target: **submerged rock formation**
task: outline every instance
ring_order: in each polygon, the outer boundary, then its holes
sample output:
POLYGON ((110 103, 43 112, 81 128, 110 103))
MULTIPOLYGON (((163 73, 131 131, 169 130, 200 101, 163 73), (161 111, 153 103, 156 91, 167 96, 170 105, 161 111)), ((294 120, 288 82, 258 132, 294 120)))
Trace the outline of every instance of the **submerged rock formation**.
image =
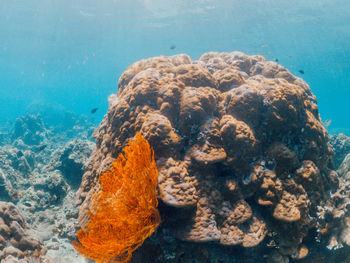
MULTIPOLYGON (((84 262, 83 258, 78 257, 71 243, 75 236, 77 225, 78 208, 73 205, 75 192, 80 183, 84 170, 84 164, 92 151, 94 144, 88 137, 89 131, 93 129, 93 125, 84 121, 86 117, 76 118, 75 123, 82 123, 87 126, 66 127, 64 132, 49 125, 36 115, 25 115, 17 119, 13 129, 4 136, 4 145, 0 145, 0 201, 5 201, 7 214, 15 215, 20 212, 21 223, 19 223, 24 230, 17 230, 27 232, 27 227, 31 229, 25 237, 41 240, 47 249, 47 254, 56 262, 84 262), (22 220, 26 221, 26 226, 21 225, 22 220)), ((31 262, 46 262, 39 261, 40 251, 35 252, 39 247, 33 249, 17 251, 17 247, 10 242, 4 242, 1 236, 3 229, 0 224, 0 261, 5 263, 16 262, 24 263, 31 262), (33 259, 27 260, 24 255, 29 252, 33 254, 33 259), (5 254, 1 254, 4 248, 5 254)), ((15 232, 11 232, 9 236, 3 236, 5 241, 9 241, 15 232)), ((16 224, 9 221, 4 220, 7 225, 16 224)), ((0 223, 2 217, 0 212, 0 223)))
POLYGON ((329 141, 331 145, 334 150, 334 159, 335 167, 338 168, 339 166, 343 161, 346 156, 346 155, 350 154, 350 137, 347 136, 341 133, 341 134, 334 135, 330 135, 329 137, 329 141))
POLYGON ((25 144, 30 145, 38 145, 44 138, 45 134, 43 133, 45 130, 44 124, 40 116, 41 115, 28 115, 30 114, 26 115, 16 119, 15 126, 12 134, 12 138, 13 140, 17 139, 21 139, 25 144))
POLYGON ((47 263, 52 262, 49 258, 45 256, 46 250, 42 243, 35 235, 28 225, 24 217, 16 206, 12 203, 2 202, 0 200, 0 258, 1 262, 38 262, 47 263))
MULTIPOLYGON (((216 53, 205 53, 198 61, 192 61, 188 55, 178 55, 171 57, 160 57, 139 61, 128 68, 119 79, 118 94, 111 97, 109 111, 95 133, 96 147, 86 165, 87 169, 77 195, 76 204, 82 204, 80 211, 80 223, 84 224, 92 194, 98 190, 98 177, 110 167, 111 163, 137 131, 141 131, 154 149, 159 173, 159 189, 160 209, 165 222, 155 238, 165 238, 164 231, 181 240, 197 243, 213 242, 219 246, 205 249, 239 246, 247 248, 259 247, 271 253, 267 262, 288 262, 288 258, 301 259, 307 256, 309 250, 303 242, 310 229, 324 226, 318 223, 318 211, 329 197, 329 191, 338 187, 338 179, 332 163, 332 151, 327 142, 327 132, 320 119, 316 99, 305 82, 294 76, 285 68, 258 55, 248 56, 240 52, 216 53)), ((157 250, 158 256, 151 262, 186 262, 174 258, 170 261, 162 251, 157 250)), ((151 241, 138 252, 145 253, 158 243, 151 241)), ((262 258, 262 250, 251 257, 262 258)), ((224 262, 237 262, 227 258, 224 262)), ((210 261, 211 250, 206 260, 210 261)))
POLYGON ((67 143, 64 149, 60 154, 55 156, 52 160, 52 166, 56 169, 60 171, 70 186, 75 189, 79 187, 84 171, 84 164, 87 160, 91 153, 94 146, 93 142, 85 140, 76 139, 71 141, 67 143))
POLYGON ((330 194, 330 198, 328 199, 324 208, 319 210, 320 219, 325 221, 325 229, 329 238, 328 249, 337 249, 346 246, 349 255, 350 249, 350 153, 344 159, 337 171, 339 175, 340 181, 338 189, 333 193, 330 194))

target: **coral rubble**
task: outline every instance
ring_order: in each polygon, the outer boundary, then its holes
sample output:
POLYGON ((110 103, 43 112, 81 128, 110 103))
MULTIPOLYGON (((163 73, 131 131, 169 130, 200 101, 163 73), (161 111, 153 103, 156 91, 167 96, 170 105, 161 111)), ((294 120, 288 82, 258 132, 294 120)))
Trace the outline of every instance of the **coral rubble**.
POLYGON ((19 210, 13 203, 0 201, 0 258, 1 262, 38 262, 47 263, 52 262, 49 258, 45 256, 47 249, 40 240, 29 227, 24 217, 19 210))
MULTIPOLYGON (((331 191, 338 188, 338 178, 333 166, 332 151, 328 143, 328 134, 321 122, 315 97, 303 80, 292 75, 287 69, 258 55, 248 56, 240 52, 224 53, 211 52, 203 55, 196 62, 186 55, 152 58, 140 61, 129 67, 120 78, 117 96, 110 97, 110 107, 98 129, 94 132, 96 147, 86 165, 87 169, 77 195, 76 204, 82 204, 79 215, 82 226, 93 195, 98 189, 98 178, 111 167, 112 162, 138 131, 143 133, 154 149, 159 173, 159 198, 161 202, 161 215, 165 218, 162 230, 167 231, 175 238, 194 244, 212 242, 220 252, 225 247, 242 247, 249 251, 257 249, 254 257, 260 258, 268 251, 268 262, 286 262, 290 259, 301 260, 307 256, 309 250, 305 241, 312 230, 324 227, 324 222, 319 222, 318 210, 323 209, 331 191)), ((156 250, 157 242, 150 241, 139 253, 156 250)), ((168 262, 160 250, 154 262, 168 262)), ((210 250, 209 256, 214 247, 205 247, 210 250)), ((160 240, 164 235, 158 231, 160 240)))
MULTIPOLYGON (((78 212, 77 207, 73 206, 74 194, 84 172, 84 163, 93 150, 94 143, 88 139, 88 134, 92 127, 92 123, 86 123, 84 117, 80 121, 78 116, 71 121, 74 127, 67 127, 64 132, 51 126, 37 114, 33 115, 27 114, 17 119, 11 131, 9 126, 3 134, 3 143, 0 147, 0 200, 8 202, 11 211, 15 213, 21 211, 21 218, 25 219, 26 225, 23 231, 30 227, 27 237, 32 237, 36 240, 42 240, 40 244, 45 246, 48 255, 54 260, 69 262, 77 262, 84 259, 79 259, 71 243, 77 230, 77 220, 78 212), (87 126, 78 126, 82 123, 87 126)), ((15 250, 8 244, 7 250, 12 256, 6 254, 7 260, 2 262, 42 262, 35 258, 31 261, 27 261, 19 254, 11 253, 15 250)), ((32 253, 34 249, 23 247, 22 254, 32 253)), ((39 257, 42 250, 35 252, 35 247, 33 255, 39 257)))

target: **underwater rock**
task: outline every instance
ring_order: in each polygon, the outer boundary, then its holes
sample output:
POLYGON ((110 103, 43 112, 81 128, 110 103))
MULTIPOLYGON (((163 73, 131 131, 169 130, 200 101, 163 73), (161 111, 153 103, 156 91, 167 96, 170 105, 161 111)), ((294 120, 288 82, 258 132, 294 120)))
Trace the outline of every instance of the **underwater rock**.
POLYGON ((61 173, 57 172, 58 171, 54 171, 52 172, 46 173, 44 177, 40 177, 34 178, 32 184, 34 187, 34 191, 38 193, 41 193, 38 191, 41 191, 49 193, 48 195, 43 194, 40 198, 40 207, 43 208, 50 205, 60 203, 67 193, 68 187, 61 173), (41 202, 46 199, 48 201, 46 202, 41 202))
MULTIPOLYGON (((37 165, 31 174, 29 187, 22 191, 21 197, 19 199, 19 206, 24 209, 24 212, 33 228, 39 232, 41 237, 46 241, 48 241, 56 236, 60 238, 67 238, 71 240, 75 237, 75 232, 77 228, 77 224, 76 220, 78 215, 77 207, 73 206, 74 192, 80 183, 84 170, 84 164, 91 153, 94 146, 93 142, 80 139, 72 140, 63 145, 55 145, 50 143, 48 147, 49 151, 45 150, 40 152, 41 160, 36 161, 37 165)), ((58 246, 57 242, 51 242, 53 247, 58 246)))
POLYGON ((36 236, 32 230, 29 227, 25 219, 18 208, 14 204, 0 201, 0 258, 1 262, 11 262, 8 259, 13 257, 13 260, 26 260, 23 262, 30 262, 30 260, 36 260, 39 262, 51 262, 49 258, 45 256, 46 250, 42 243, 36 236))
POLYGON ((343 160, 343 161, 339 167, 337 171, 339 175, 340 176, 345 180, 350 181, 350 153, 346 155, 346 156, 343 160))
POLYGON ((346 156, 346 155, 350 154, 350 137, 347 136, 341 133, 342 134, 333 135, 329 135, 329 142, 334 150, 334 161, 336 169, 339 167, 339 166, 343 161, 346 156))
POLYGON ((18 200, 18 196, 17 194, 20 189, 20 185, 25 185, 27 182, 30 173, 31 173, 34 166, 34 162, 30 153, 29 152, 20 150, 10 145, 0 147, 0 195, 2 201, 12 201, 14 202, 18 200))
POLYGON ((326 204, 323 208, 318 207, 319 211, 319 215, 320 219, 318 223, 321 229, 320 234, 329 236, 329 240, 327 246, 330 250, 336 250, 344 247, 342 254, 350 254, 350 153, 345 158, 337 171, 339 175, 340 179, 339 186, 337 190, 333 193, 331 193, 329 198, 326 204), (324 233, 321 233, 323 229, 324 233))
MULTIPOLYGON (((224 53, 211 52, 202 55, 198 61, 192 61, 188 55, 164 56, 139 61, 128 68, 120 77, 118 93, 99 127, 95 131, 96 147, 86 164, 86 170, 75 202, 82 205, 79 214, 80 225, 84 225, 87 209, 93 193, 98 190, 98 178, 106 170, 137 131, 141 131, 154 149, 159 173, 159 189, 160 211, 165 223, 162 227, 179 240, 200 243, 212 242, 220 246, 240 246, 249 249, 265 249, 269 241, 285 263, 289 258, 300 259, 307 256, 308 249, 302 241, 316 225, 318 218, 317 207, 325 204, 330 192, 338 187, 337 175, 333 170, 332 151, 328 143, 328 134, 321 122, 315 97, 303 80, 294 76, 285 68, 258 55, 248 56, 240 52, 224 53)), ((152 241, 144 249, 152 250, 152 241)), ((257 254, 251 257, 261 257, 263 252, 257 254)))
MULTIPOLYGON (((21 150, 11 145, 0 147, 0 185, 2 200, 11 201, 17 203, 23 209, 33 211, 46 209, 50 206, 60 204, 69 191, 78 187, 80 183, 84 170, 83 165, 85 161, 91 153, 94 146, 94 142, 79 139, 70 141, 66 144, 58 143, 48 140, 45 149, 39 152, 35 148, 25 144, 24 143, 21 150)), ((46 139, 51 139, 50 136, 46 139)))
POLYGON ((9 201, 10 199, 10 194, 12 186, 10 182, 8 181, 7 177, 1 168, 0 169, 0 200, 4 200, 9 201))
MULTIPOLYGON (((33 240, 43 240, 49 256, 59 262, 83 262, 82 258, 77 257, 77 253, 70 242, 75 238, 77 227, 78 208, 73 205, 75 190, 80 183, 84 170, 84 163, 91 153, 95 144, 87 136, 94 127, 85 127, 89 122, 80 121, 83 117, 75 115, 72 127, 56 127, 48 126, 44 120, 44 125, 39 124, 35 125, 36 121, 41 119, 36 115, 25 115, 17 120, 17 128, 4 137, 3 144, 0 148, 0 200, 14 203, 21 211, 21 215, 26 218, 26 222, 32 230, 26 237, 20 240, 10 239, 0 236, 0 248, 1 262, 50 262, 40 256, 40 250, 28 253, 21 248, 33 246, 33 240), (74 126, 79 123, 83 126, 74 126), (32 253, 34 258, 29 257, 32 253)), ((13 228, 9 235, 21 234, 23 230, 13 223, 8 226, 13 228)), ((0 231, 8 231, 6 227, 0 226, 0 231)))
POLYGON ((41 115, 30 115, 28 114, 16 119, 14 129, 12 133, 12 139, 15 140, 19 138, 26 144, 29 145, 38 145, 44 138, 44 134, 42 134, 45 130, 44 124, 40 116, 41 115))
POLYGON ((94 147, 94 143, 85 140, 81 140, 77 139, 79 140, 74 140, 67 143, 62 153, 57 161, 56 168, 61 171, 64 177, 72 188, 78 188, 81 182, 82 177, 84 172, 84 165, 88 158, 91 154, 94 147))
POLYGON ((33 102, 28 106, 26 110, 28 114, 40 114, 46 128, 52 131, 53 133, 62 135, 60 137, 61 141, 68 138, 81 137, 89 138, 93 132, 94 120, 86 115, 80 115, 70 111, 61 105, 52 103, 38 102, 33 102))

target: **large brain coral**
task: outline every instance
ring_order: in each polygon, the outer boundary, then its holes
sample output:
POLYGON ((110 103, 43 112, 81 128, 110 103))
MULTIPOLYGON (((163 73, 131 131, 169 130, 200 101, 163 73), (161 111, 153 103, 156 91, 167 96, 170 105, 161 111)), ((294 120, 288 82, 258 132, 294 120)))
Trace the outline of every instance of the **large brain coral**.
POLYGON ((331 159, 332 153, 327 141, 327 133, 320 119, 315 97, 303 80, 292 75, 287 69, 258 55, 248 56, 240 52, 224 53, 211 53, 203 54, 198 61, 192 61, 188 55, 164 56, 140 61, 129 67, 120 78, 118 94, 101 124, 95 133, 97 147, 89 161, 77 198, 78 202, 83 203, 80 213, 80 221, 84 223, 85 213, 93 193, 97 189, 95 185, 99 176, 110 167, 111 162, 138 131, 143 133, 154 149, 159 173, 159 198, 165 207, 171 207, 174 212, 168 218, 171 234, 182 240, 196 242, 214 242, 224 245, 256 246, 264 240, 268 233, 280 255, 301 258, 307 254, 303 239, 311 228, 315 227, 317 222, 317 206, 327 199, 327 192, 337 185, 336 173, 332 169, 331 159))

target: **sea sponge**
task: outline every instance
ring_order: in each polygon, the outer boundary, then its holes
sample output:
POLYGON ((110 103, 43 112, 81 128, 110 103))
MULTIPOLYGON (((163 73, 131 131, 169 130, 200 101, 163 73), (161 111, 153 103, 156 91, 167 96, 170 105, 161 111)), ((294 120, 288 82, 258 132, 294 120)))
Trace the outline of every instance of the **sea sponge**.
POLYGON ((149 144, 140 133, 136 133, 136 141, 130 141, 129 145, 123 149, 124 154, 120 153, 116 161, 112 163, 112 168, 100 177, 101 189, 93 196, 91 204, 92 206, 88 213, 90 220, 86 225, 84 229, 80 229, 77 234, 79 242, 73 242, 75 249, 84 256, 99 262, 126 262, 131 258, 132 252, 138 248, 143 242, 148 237, 153 233, 160 223, 160 217, 157 207, 158 203, 156 190, 158 174, 153 152, 149 144))

